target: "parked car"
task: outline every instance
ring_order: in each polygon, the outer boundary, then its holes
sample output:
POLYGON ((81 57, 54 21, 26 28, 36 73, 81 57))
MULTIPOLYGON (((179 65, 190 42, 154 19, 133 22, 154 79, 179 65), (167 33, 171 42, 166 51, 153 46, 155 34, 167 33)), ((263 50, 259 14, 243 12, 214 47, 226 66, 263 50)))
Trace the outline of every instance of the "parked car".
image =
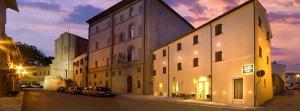
POLYGON ((57 90, 57 92, 61 92, 62 93, 66 91, 66 87, 59 87, 57 90))
POLYGON ((75 87, 68 87, 65 92, 68 93, 75 93, 75 87))
POLYGON ((32 88, 43 88, 43 86, 38 83, 31 83, 30 86, 32 88))
POLYGON ((82 94, 83 88, 81 87, 76 87, 75 90, 74 94, 82 94))
POLYGON ((20 84, 21 88, 26 88, 29 87, 25 84, 20 84))
POLYGON ((114 97, 116 95, 112 93, 111 89, 104 87, 95 87, 91 89, 90 94, 93 96, 110 97, 114 97))
POLYGON ((91 87, 85 87, 84 89, 83 87, 82 94, 85 95, 90 95, 90 93, 91 87))

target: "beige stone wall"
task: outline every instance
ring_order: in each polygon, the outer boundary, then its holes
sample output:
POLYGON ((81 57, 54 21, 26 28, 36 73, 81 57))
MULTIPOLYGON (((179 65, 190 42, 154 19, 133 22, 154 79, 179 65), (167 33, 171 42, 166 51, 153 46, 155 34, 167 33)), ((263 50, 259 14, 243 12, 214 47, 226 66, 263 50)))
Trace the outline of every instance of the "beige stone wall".
POLYGON ((272 68, 271 63, 272 59, 271 52, 271 42, 272 33, 269 22, 268 17, 266 13, 266 11, 260 3, 256 2, 255 9, 256 15, 255 13, 256 23, 256 31, 255 48, 256 67, 256 71, 263 70, 266 72, 265 76, 260 78, 258 77, 255 78, 257 98, 256 99, 256 104, 259 105, 260 105, 271 99, 273 97, 273 93, 272 74, 272 68), (259 27, 258 24, 259 20, 258 19, 260 16, 262 23, 262 27, 259 27), (259 47, 263 48, 262 49, 262 57, 259 57, 259 47), (267 41, 267 32, 269 32, 270 40, 270 41, 267 41), (269 63, 267 63, 267 57, 269 57, 269 63))
MULTIPOLYGON (((182 94, 183 93, 189 95, 196 93, 196 99, 198 99, 197 94, 197 81, 195 84, 195 80, 204 80, 209 83, 208 95, 212 95, 212 101, 221 103, 242 105, 253 106, 256 99, 258 106, 271 98, 272 98, 272 78, 270 77, 271 65, 266 63, 266 56, 271 57, 270 43, 266 39, 266 33, 260 33, 259 32, 255 40, 255 34, 254 25, 257 26, 254 22, 254 8, 253 3, 249 3, 249 4, 239 9, 204 26, 190 34, 185 36, 184 37, 153 52, 157 59, 154 62, 154 69, 156 72, 156 76, 154 76, 154 95, 159 96, 161 92, 164 96, 171 96, 173 90, 172 85, 174 82, 178 83, 178 93, 182 94), (243 78, 243 99, 234 99, 234 80, 239 78, 243 78), (258 77, 256 77, 256 86, 254 80, 255 72, 259 70, 265 70, 267 74, 263 77, 261 82, 258 82, 258 77), (256 70, 251 73, 245 74, 242 70, 245 65, 254 65, 256 70), (258 44, 262 45, 263 50, 263 59, 257 58, 258 44), (222 23, 222 34, 215 36, 215 26, 222 23), (218 62, 215 61, 215 52, 217 52, 222 50, 222 61, 218 62), (193 38, 195 35, 199 35, 199 42, 197 45, 193 45, 193 38), (199 67, 193 67, 193 58, 199 58, 199 67), (177 63, 182 63, 182 71, 177 70, 177 63), (182 51, 177 51, 177 43, 181 43, 182 51), (163 50, 167 50, 167 57, 162 56, 163 50), (167 67, 167 73, 163 75, 163 67, 167 67), (263 86, 263 81, 266 81, 266 87, 263 86), (255 99, 255 95, 257 90, 257 96, 255 99), (259 41, 258 42, 259 38, 264 38, 259 41)), ((270 30, 268 25, 266 13, 261 9, 257 10, 263 18, 266 28, 263 30, 270 30)))

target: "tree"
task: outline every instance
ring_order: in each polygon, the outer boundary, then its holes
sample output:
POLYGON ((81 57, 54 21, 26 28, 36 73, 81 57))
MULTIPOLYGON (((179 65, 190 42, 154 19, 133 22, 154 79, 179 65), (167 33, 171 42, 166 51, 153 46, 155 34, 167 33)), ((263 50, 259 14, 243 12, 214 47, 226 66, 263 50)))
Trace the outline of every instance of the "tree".
POLYGON ((37 49, 37 47, 32 45, 29 45, 25 43, 17 42, 17 45, 21 53, 22 57, 23 58, 25 63, 24 63, 25 65, 36 66, 49 66, 47 65, 51 64, 53 57, 49 56, 46 56, 44 53, 37 49))

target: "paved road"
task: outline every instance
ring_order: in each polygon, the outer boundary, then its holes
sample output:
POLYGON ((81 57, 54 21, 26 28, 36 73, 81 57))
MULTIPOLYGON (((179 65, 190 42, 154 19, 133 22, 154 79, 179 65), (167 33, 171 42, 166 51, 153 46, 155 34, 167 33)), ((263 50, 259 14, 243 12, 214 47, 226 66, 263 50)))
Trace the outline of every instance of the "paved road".
MULTIPOLYGON (((22 111, 235 111, 232 109, 227 109, 212 107, 205 106, 201 105, 183 104, 172 103, 156 101, 137 100, 133 100, 121 98, 117 97, 118 98, 101 98, 85 96, 67 94, 63 94, 54 92, 50 92, 34 90, 25 91, 24 98, 24 102, 23 106, 22 111)), ((260 108, 256 109, 259 111, 300 111, 300 90, 295 90, 291 91, 288 91, 284 94, 279 96, 273 97, 275 98, 260 108)))
POLYGON ((119 98, 100 98, 84 96, 67 94, 62 94, 54 92, 50 92, 31 90, 27 90, 29 91, 25 91, 24 98, 24 103, 21 111, 232 111, 232 109, 226 109, 209 107, 197 105, 187 105, 172 103, 161 102, 157 102, 141 100, 131 100, 119 98))

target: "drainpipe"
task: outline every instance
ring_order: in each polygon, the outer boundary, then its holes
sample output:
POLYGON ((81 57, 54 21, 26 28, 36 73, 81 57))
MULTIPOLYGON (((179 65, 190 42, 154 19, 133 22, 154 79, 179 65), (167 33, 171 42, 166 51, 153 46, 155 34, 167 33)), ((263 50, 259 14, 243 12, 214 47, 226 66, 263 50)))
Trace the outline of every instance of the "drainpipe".
POLYGON ((114 53, 114 37, 115 39, 114 34, 114 27, 115 23, 113 22, 115 22, 114 17, 114 13, 111 17, 112 22, 111 25, 111 51, 110 62, 109 66, 110 64, 110 86, 112 91, 113 86, 112 88, 113 83, 112 79, 113 81, 113 74, 112 76, 113 68, 113 63, 114 59, 113 61, 114 57, 113 59, 114 53))
POLYGON ((213 86, 212 88, 212 82, 213 78, 212 80, 213 76, 212 77, 213 72, 212 69, 213 71, 212 67, 213 69, 212 62, 213 64, 213 60, 212 57, 213 59, 212 53, 213 55, 212 50, 213 52, 212 47, 212 37, 213 39, 212 34, 213 36, 212 31, 212 26, 213 25, 209 24, 210 28, 210 51, 211 49, 210 53, 211 57, 209 58, 211 59, 210 62, 211 62, 210 67, 210 73, 211 73, 210 77, 211 75, 210 80, 211 78, 210 83, 211 88, 210 92, 211 98, 210 96, 210 101, 214 100, 212 99, 213 95, 212 90, 213 86))
POLYGON ((168 85, 167 83, 168 87, 168 97, 170 97, 170 72, 169 74, 170 70, 170 69, 169 65, 170 67, 169 62, 169 56, 170 58, 169 53, 170 55, 169 49, 169 45, 167 48, 167 52, 168 56, 167 54, 168 59, 167 57, 168 61, 167 67, 168 71, 167 75, 168 77, 168 85))

